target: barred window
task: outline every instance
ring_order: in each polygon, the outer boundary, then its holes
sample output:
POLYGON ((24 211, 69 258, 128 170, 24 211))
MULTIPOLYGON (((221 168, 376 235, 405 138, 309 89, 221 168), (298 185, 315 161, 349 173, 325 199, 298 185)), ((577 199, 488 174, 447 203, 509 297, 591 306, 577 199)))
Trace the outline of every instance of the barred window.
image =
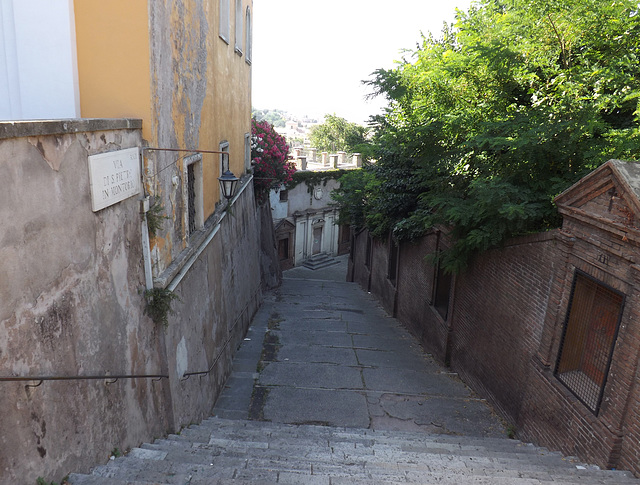
POLYGON ((598 413, 604 390, 624 305, 624 295, 583 273, 576 270, 555 372, 556 377, 582 402, 594 413, 598 413))
POLYGON ((370 235, 367 235, 366 248, 365 261, 365 265, 368 269, 369 268, 371 267, 372 255, 372 239, 370 235))
POLYGON ((251 133, 245 133, 244 138, 244 163, 245 171, 251 168, 251 133))
POLYGON ((389 251, 388 268, 388 272, 387 276, 390 281, 394 286, 396 285, 397 271, 398 255, 399 247, 396 242, 391 235, 389 238, 389 251))
POLYGON ((203 192, 202 169, 202 158, 201 154, 196 154, 185 157, 183 164, 183 199, 185 204, 184 211, 184 220, 185 235, 188 237, 196 231, 202 228, 204 224, 203 209, 203 192))
POLYGON ((435 281, 433 297, 433 305, 442 318, 446 321, 448 317, 449 302, 450 298, 452 281, 452 274, 444 271, 439 262, 438 263, 435 270, 435 281))
POLYGON ((191 164, 187 166, 187 190, 188 224, 188 230, 189 234, 195 232, 196 228, 196 200, 195 177, 195 164, 191 164))

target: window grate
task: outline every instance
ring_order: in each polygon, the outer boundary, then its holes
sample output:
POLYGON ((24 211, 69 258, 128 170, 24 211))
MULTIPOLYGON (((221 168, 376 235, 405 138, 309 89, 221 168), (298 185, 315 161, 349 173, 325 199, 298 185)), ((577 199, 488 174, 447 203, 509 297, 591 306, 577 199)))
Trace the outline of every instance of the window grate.
POLYGON ((594 413, 598 413, 604 390, 624 305, 624 295, 577 270, 574 279, 555 372, 556 377, 582 402, 594 413))
POLYGON ((391 283, 395 286, 396 284, 399 246, 398 246, 392 236, 390 236, 389 241, 390 241, 389 246, 388 272, 387 276, 391 283))
POLYGON ((446 321, 448 317, 449 302, 451 293, 452 275, 451 273, 446 273, 442 268, 438 261, 436 273, 435 287, 433 301, 433 305, 443 319, 446 321))
POLYGON ((188 225, 189 235, 196 231, 196 208, 195 171, 195 164, 191 164, 187 166, 187 191, 188 219, 188 225))
POLYGON ((370 269, 371 265, 372 257, 372 239, 370 235, 367 235, 366 247, 365 262, 365 266, 370 269))

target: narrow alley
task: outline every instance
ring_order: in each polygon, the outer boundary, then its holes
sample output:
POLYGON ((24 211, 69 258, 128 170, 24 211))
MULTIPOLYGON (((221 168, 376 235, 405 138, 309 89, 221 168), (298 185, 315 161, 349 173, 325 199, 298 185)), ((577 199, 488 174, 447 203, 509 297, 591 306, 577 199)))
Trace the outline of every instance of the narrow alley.
POLYGON ((346 260, 342 258, 339 264, 315 271, 300 267, 285 272, 282 286, 267 296, 234 359, 234 369, 209 419, 183 429, 180 433, 136 447, 125 456, 94 468, 91 475, 72 474, 69 478, 73 485, 212 484, 258 484, 351 485, 417 483, 496 485, 597 484, 620 485, 637 483, 630 472, 601 470, 572 458, 512 439, 495 413, 453 374, 422 351, 410 334, 355 283, 345 283, 346 260))
POLYGON ((314 424, 387 430, 423 431, 427 433, 493 437, 506 437, 506 432, 500 421, 483 400, 477 399, 470 390, 451 373, 425 354, 409 333, 394 319, 388 316, 373 298, 353 283, 346 283, 346 256, 341 256, 339 264, 315 271, 300 267, 285 272, 282 286, 270 294, 255 318, 243 345, 234 358, 234 370, 214 410, 214 414, 223 418, 261 420, 292 424, 314 424))

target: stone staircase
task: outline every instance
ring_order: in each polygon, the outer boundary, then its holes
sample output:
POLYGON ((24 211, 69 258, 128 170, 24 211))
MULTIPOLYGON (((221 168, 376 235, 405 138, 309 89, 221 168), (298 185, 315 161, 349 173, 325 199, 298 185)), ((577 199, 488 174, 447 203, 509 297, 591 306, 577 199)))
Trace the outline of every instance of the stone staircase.
POLYGON ((306 425, 289 425, 266 422, 209 418, 199 425, 186 428, 180 433, 131 450, 128 454, 93 469, 91 475, 71 474, 68 481, 74 485, 97 484, 192 484, 307 484, 311 485, 436 483, 445 485, 462 484, 491 485, 596 484, 624 485, 640 483, 628 472, 601 470, 537 447, 514 440, 457 436, 306 425))
POLYGON ((327 267, 339 263, 339 261, 329 255, 325 253, 319 253, 309 258, 301 265, 312 270, 315 270, 327 267))

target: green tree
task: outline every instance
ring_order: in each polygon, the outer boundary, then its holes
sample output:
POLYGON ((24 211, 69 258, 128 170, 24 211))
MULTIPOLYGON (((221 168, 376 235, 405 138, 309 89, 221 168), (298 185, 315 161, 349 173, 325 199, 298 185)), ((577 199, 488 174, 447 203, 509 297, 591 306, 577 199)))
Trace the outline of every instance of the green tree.
POLYGON ((558 225, 559 220, 552 198, 585 174, 610 158, 634 159, 639 148, 640 46, 640 18, 637 1, 600 2, 593 0, 486 0, 473 4, 468 12, 458 12, 455 26, 444 28, 441 38, 423 37, 421 46, 395 69, 376 71, 368 84, 389 102, 384 115, 377 118, 373 137, 376 181, 375 191, 366 197, 365 220, 374 234, 384 234, 393 229, 396 238, 413 239, 436 224, 451 226, 457 242, 443 258, 446 269, 459 270, 475 253, 500 244, 507 237, 558 225))
POLYGON ((324 123, 312 127, 310 134, 311 145, 321 151, 326 151, 332 153, 339 151, 344 151, 348 153, 362 153, 365 155, 369 153, 369 144, 367 140, 367 128, 337 116, 327 114, 324 119, 324 123))
POLYGON ((331 192, 331 197, 339 209, 338 225, 346 224, 351 225, 358 229, 366 228, 366 221, 365 219, 371 192, 373 192, 373 187, 369 184, 375 184, 376 180, 372 173, 370 166, 366 166, 362 169, 356 170, 351 170, 345 173, 339 178, 340 186, 331 192))
POLYGON ((266 121, 275 127, 281 128, 285 126, 286 122, 286 112, 281 110, 271 110, 267 109, 263 110, 258 110, 254 108, 252 111, 252 118, 258 121, 266 121))

